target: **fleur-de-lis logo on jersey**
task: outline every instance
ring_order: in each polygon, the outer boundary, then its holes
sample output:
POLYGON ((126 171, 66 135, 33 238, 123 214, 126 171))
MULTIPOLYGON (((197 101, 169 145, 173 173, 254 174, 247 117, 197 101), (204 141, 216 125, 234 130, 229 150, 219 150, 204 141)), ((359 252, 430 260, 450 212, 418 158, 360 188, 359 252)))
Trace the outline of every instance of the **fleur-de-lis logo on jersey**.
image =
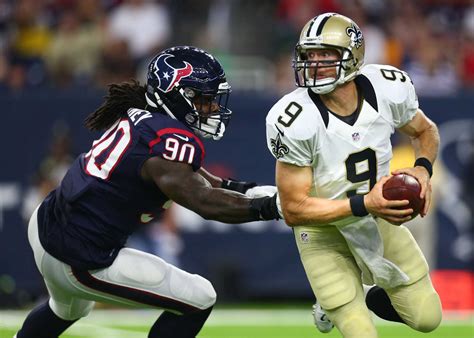
POLYGON ((277 159, 282 158, 285 154, 289 153, 289 149, 281 140, 280 133, 278 133, 275 139, 270 139, 271 146, 272 152, 277 159))
POLYGON ((346 28, 346 33, 351 39, 354 45, 357 49, 361 47, 363 40, 363 36, 361 31, 356 25, 352 24, 351 26, 346 28))

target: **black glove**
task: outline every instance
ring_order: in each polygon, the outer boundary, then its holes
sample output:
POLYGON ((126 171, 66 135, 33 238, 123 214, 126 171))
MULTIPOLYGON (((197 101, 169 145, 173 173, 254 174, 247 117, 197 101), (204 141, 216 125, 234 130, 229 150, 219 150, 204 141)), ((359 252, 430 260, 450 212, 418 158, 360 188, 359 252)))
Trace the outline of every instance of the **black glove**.
POLYGON ((256 198, 252 199, 251 203, 251 207, 258 219, 263 220, 271 220, 275 219, 276 220, 280 219, 280 217, 276 201, 277 197, 277 193, 270 197, 264 197, 256 198))
POLYGON ((257 186, 257 183, 253 182, 237 181, 230 178, 228 179, 223 179, 221 186, 222 188, 239 192, 243 194, 249 189, 254 187, 257 186))

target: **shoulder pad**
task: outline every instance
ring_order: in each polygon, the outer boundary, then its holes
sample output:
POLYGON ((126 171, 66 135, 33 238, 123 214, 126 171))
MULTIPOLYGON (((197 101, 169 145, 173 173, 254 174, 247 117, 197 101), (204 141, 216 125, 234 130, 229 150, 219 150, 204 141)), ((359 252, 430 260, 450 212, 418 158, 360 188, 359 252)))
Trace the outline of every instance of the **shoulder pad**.
POLYGON ((178 162, 186 163, 191 165, 196 172, 201 166, 205 156, 205 149, 201 140, 193 133, 187 130, 176 128, 164 128, 156 132, 156 137, 148 142, 150 153, 155 154, 167 160, 178 162))
POLYGON ((286 137, 295 139, 304 140, 312 138, 317 131, 319 126, 324 125, 324 123, 317 107, 309 96, 306 88, 299 88, 281 98, 270 110, 266 118, 266 122, 267 126, 277 130, 286 137))
POLYGON ((127 112, 128 117, 131 123, 135 126, 136 126, 142 122, 143 120, 153 118, 153 114, 150 112, 146 110, 134 108, 130 108, 127 112))
POLYGON ((387 100, 393 104, 400 104, 412 98, 413 94, 416 98, 415 89, 409 75, 405 72, 397 68, 390 65, 382 65, 371 64, 364 66, 361 70, 361 74, 368 78, 373 86, 378 95, 383 96, 383 100, 387 100))
POLYGON ((141 138, 147 144, 150 156, 159 156, 167 160, 186 163, 190 164, 195 171, 199 169, 205 157, 205 148, 203 143, 200 138, 181 122, 159 113, 150 113, 146 111, 131 109, 129 112, 129 118, 135 126, 135 130, 139 132, 141 138))
POLYGON ((406 72, 400 70, 395 67, 387 65, 368 65, 362 68, 361 74, 369 80, 373 87, 377 96, 377 101, 380 101, 386 109, 381 113, 388 119, 392 121, 395 128, 398 128, 409 122, 416 114, 419 104, 415 89, 411 80, 406 72))

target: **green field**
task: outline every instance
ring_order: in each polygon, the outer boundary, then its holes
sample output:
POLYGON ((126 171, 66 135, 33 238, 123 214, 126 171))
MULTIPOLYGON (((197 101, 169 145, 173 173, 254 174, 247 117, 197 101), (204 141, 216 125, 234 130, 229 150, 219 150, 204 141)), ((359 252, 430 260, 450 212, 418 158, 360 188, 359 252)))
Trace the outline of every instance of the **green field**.
MULTIPOLYGON (((330 334, 321 334, 312 326, 312 318, 309 310, 297 309, 215 309, 198 338, 313 338, 317 337, 326 338, 342 337, 335 329, 330 334)), ((151 310, 94 310, 90 316, 78 322, 60 337, 71 338, 144 338, 150 326, 158 316, 159 312, 151 310)), ((376 320, 380 338, 415 338, 419 337, 430 338, 474 338, 474 318, 472 314, 467 314, 462 316, 454 316, 447 315, 441 326, 436 331, 429 333, 418 333, 402 325, 376 320)), ((21 324, 26 315, 24 311, 5 311, 0 311, 0 338, 11 338, 21 324)))

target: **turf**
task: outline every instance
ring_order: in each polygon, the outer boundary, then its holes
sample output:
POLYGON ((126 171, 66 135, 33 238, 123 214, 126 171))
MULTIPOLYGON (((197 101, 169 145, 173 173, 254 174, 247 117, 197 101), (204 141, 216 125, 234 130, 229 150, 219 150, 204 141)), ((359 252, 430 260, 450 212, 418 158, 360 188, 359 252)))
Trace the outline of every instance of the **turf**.
MULTIPOLYGON (((339 333, 335 331, 324 335, 315 331, 312 327, 306 326, 288 326, 282 327, 260 326, 256 327, 248 326, 216 326, 212 327, 205 327, 199 335, 198 338, 291 338, 295 337, 302 338, 308 338, 323 337, 330 338, 341 337, 339 333)), ((474 327, 466 325, 460 325, 458 326, 440 327, 435 331, 427 334, 415 332, 404 327, 378 326, 378 330, 380 338, 414 338, 418 337, 431 338, 474 338, 474 327)), ((107 338, 122 337, 146 337, 148 327, 123 328, 123 332, 115 336, 111 333, 107 338)), ((65 334, 60 336, 66 338, 83 338, 87 337, 94 338, 100 337, 91 329, 81 335, 65 334)), ((0 328, 0 338, 13 337, 15 331, 0 328)))
MULTIPOLYGON (((220 337, 233 338, 260 338, 264 337, 281 338, 329 338, 342 337, 335 329, 330 334, 322 334, 316 331, 313 327, 307 326, 266 327, 242 327, 228 326, 226 327, 210 327, 204 328, 199 336, 201 338, 216 338, 220 337)), ((473 327, 466 326, 442 327, 433 332, 428 334, 416 332, 404 327, 382 326, 378 326, 379 337, 384 338, 403 338, 407 337, 414 338, 418 337, 433 338, 474 338, 473 327)))
MULTIPOLYGON (((311 317, 308 311, 287 309, 277 310, 247 309, 216 309, 198 337, 203 338, 328 338, 342 337, 335 329, 330 334, 321 334, 312 326, 311 317)), ((99 310, 77 323, 60 337, 69 338, 96 338, 100 337, 115 338, 133 338, 146 337, 149 328, 158 315, 157 311, 140 310, 130 311, 99 310)), ((379 338, 386 338, 474 338, 474 318, 471 314, 455 320, 445 320, 438 329, 430 333, 422 333, 416 332, 403 325, 389 323, 384 321, 376 321, 379 338)), ((26 311, 0 311, 0 338, 11 338, 26 316, 26 311)))

